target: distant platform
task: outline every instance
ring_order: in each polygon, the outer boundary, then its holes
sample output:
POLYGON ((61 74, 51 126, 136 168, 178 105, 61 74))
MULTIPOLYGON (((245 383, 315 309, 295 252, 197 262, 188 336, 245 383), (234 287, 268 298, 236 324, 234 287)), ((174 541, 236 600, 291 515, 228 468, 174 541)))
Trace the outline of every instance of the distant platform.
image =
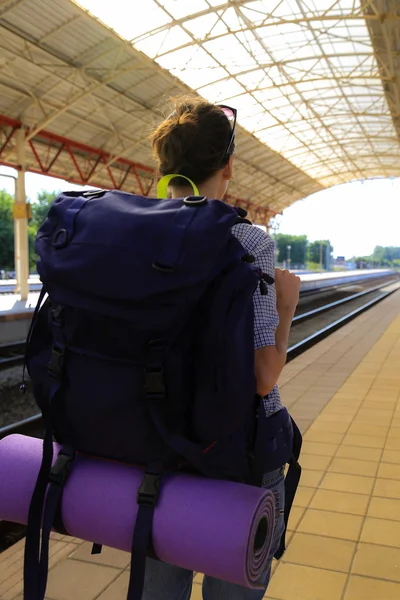
POLYGON ((315 291, 331 287, 344 285, 364 281, 369 279, 382 277, 396 273, 391 269, 370 269, 368 270, 340 271, 336 271, 320 273, 300 273, 299 276, 301 280, 301 292, 315 291))
MULTIPOLYGON (((17 283, 15 279, 9 279, 7 280, 0 280, 0 294, 8 293, 13 294, 17 283)), ((34 277, 29 277, 28 281, 29 287, 30 292, 40 291, 42 286, 40 281, 39 276, 32 276, 34 277)), ((1 303, 0 305, 0 311, 1 309, 1 303)))

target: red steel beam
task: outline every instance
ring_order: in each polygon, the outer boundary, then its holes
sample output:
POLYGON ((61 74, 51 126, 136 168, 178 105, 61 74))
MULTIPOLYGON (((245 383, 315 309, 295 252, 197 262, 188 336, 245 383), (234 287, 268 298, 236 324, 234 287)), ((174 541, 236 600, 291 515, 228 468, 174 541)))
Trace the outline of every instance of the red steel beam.
POLYGON ((29 144, 34 155, 40 167, 43 172, 46 172, 47 170, 42 163, 40 157, 37 152, 32 140, 29 140, 29 144))
POLYGON ((51 168, 53 167, 60 155, 63 151, 65 149, 65 145, 61 145, 58 150, 56 154, 50 162, 48 166, 46 168, 46 172, 50 172, 51 168))
MULTIPOLYGON (((112 158, 111 154, 101 149, 87 145, 45 130, 41 130, 35 137, 34 139, 39 140, 41 139, 58 143, 62 145, 67 149, 69 148, 73 151, 75 149, 96 156, 100 156, 108 161, 112 158)), ((115 164, 121 164, 135 168, 148 173, 154 174, 154 169, 146 165, 121 157, 114 161, 115 164)), ((23 126, 21 122, 2 115, 0 115, 0 125, 3 125, 11 127, 15 129, 19 129, 23 126)), ((27 133, 29 133, 29 129, 27 129, 27 133)))
POLYGON ((0 157, 8 145, 11 139, 14 135, 17 129, 14 127, 13 127, 8 135, 5 140, 3 144, 0 148, 0 157))
POLYGON ((82 172, 74 154, 72 148, 71 150, 70 144, 66 144, 66 148, 69 155, 78 173, 81 180, 81 181, 85 181, 85 178, 82 172))
MULTIPOLYGON (((112 185, 108 186, 100 185, 111 189, 121 189, 129 173, 134 173, 141 195, 148 195, 153 184, 152 182, 145 191, 138 172, 139 171, 156 176, 155 169, 143 164, 121 157, 114 160, 111 164, 124 166, 124 174, 119 185, 117 184, 109 164, 112 159, 111 154, 101 149, 58 135, 46 130, 40 130, 29 143, 31 149, 40 169, 31 166, 28 171, 61 179, 66 178, 51 171, 60 155, 65 151, 70 156, 78 176, 68 178, 71 182, 80 185, 86 185, 87 181, 91 178, 100 162, 105 163, 107 173, 112 185), (43 141, 59 144, 56 154, 46 167, 42 161, 33 143, 43 141), (94 165, 89 170, 89 174, 85 176, 77 160, 80 156, 79 152, 87 154, 94 160, 94 165)), ((279 213, 227 193, 225 200, 235 206, 241 206, 253 214, 255 218, 260 218, 267 224, 268 220, 279 213)), ((1 154, 6 148, 17 130, 24 126, 21 122, 0 114, 0 125, 11 127, 11 132, 7 135, 0 152, 0 164, 15 168, 19 166, 2 160, 1 154)), ((97 186, 94 179, 93 185, 97 186)))

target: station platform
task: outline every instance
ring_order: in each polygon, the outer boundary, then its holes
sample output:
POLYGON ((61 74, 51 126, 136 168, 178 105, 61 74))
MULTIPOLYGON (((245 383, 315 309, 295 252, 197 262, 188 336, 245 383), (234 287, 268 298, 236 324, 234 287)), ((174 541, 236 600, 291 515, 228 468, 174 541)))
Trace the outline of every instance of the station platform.
MULTIPOLYGON (((392 295, 288 364, 283 371, 280 383, 282 397, 305 435, 301 461, 303 474, 289 523, 287 552, 279 563, 274 560, 273 575, 266 596, 270 600, 399 600, 400 591, 400 291, 392 295)), ((129 574, 129 555, 106 547, 101 555, 91 556, 89 543, 54 534, 51 545, 50 570, 46 598, 50 600, 125 600, 129 574)), ((7 600, 22 598, 22 577, 24 542, 22 541, 0 555, 0 599, 7 600)), ((201 600, 201 574, 196 574, 191 600, 201 600)))
POLYGON ((30 292, 26 301, 22 300, 18 294, 8 294, 0 295, 0 317, 2 321, 11 320, 17 320, 33 313, 33 312, 38 300, 39 294, 38 292, 30 292))
MULTIPOLYGON (((337 285, 352 284, 357 281, 364 281, 370 279, 382 277, 396 273, 390 269, 366 269, 355 271, 334 271, 326 273, 298 273, 301 280, 301 292, 337 286, 337 285)), ((7 320, 15 320, 25 318, 31 314, 36 305, 41 287, 41 284, 38 278, 28 280, 31 289, 27 302, 22 301, 18 294, 13 294, 12 291, 15 288, 16 282, 12 280, 6 281, 0 281, 0 322, 7 320)), ((104 277, 104 282, 105 286, 111 282, 104 277)))
POLYGON ((31 319, 39 296, 39 292, 31 292, 26 301, 21 300, 19 295, 15 294, 8 294, 0 295, 0 344, 6 344, 26 339, 28 332, 31 319))
POLYGON ((394 273, 394 271, 389 269, 359 269, 361 270, 347 271, 335 271, 320 273, 300 273, 299 276, 301 280, 301 293, 324 289, 337 286, 353 284, 357 282, 369 280, 374 278, 381 277, 394 273))
MULTIPOLYGON (((6 280, 0 280, 0 293, 6 293, 13 294, 16 287, 17 283, 16 279, 10 279, 6 280)), ((31 292, 35 292, 40 291, 41 287, 42 287, 39 276, 35 275, 36 276, 30 276, 28 280, 29 290, 31 292)))

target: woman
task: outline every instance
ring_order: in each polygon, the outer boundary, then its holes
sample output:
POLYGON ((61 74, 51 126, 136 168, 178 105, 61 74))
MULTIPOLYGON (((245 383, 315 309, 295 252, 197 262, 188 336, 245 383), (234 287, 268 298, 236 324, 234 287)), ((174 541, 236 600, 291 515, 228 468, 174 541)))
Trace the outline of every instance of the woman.
MULTIPOLYGON (((236 119, 236 110, 226 106, 213 105, 202 99, 189 97, 182 97, 175 100, 175 110, 151 135, 153 152, 161 176, 180 175, 163 180, 169 182, 168 195, 173 198, 191 195, 195 192, 213 199, 223 199, 233 172, 233 160, 236 119)), ((299 296, 300 279, 289 272, 274 269, 274 244, 270 237, 260 229, 246 224, 239 224, 234 226, 232 231, 249 253, 255 257, 255 263, 267 274, 275 278, 275 285, 270 287, 268 295, 261 295, 258 288, 254 295, 255 318, 254 325, 255 368, 258 394, 263 397, 264 407, 269 416, 282 408, 276 383, 285 363, 290 327, 299 296)), ((283 517, 284 497, 284 466, 277 470, 264 475, 263 486, 272 490, 276 498, 276 520, 274 538, 266 569, 264 590, 252 590, 207 576, 203 580, 203 600, 261 600, 269 583, 272 560, 278 547, 284 527, 283 517)), ((193 572, 157 561, 147 559, 145 589, 143 600, 190 600, 193 572)))

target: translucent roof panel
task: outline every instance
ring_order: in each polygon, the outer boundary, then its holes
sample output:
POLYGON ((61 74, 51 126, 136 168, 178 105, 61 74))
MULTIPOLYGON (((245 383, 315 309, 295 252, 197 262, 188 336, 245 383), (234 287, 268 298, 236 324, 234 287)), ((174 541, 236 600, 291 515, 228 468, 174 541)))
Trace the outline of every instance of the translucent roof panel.
POLYGON ((325 186, 356 178, 397 175, 399 171, 400 147, 400 85, 398 81, 400 36, 400 5, 398 0, 234 0, 146 0, 140 3, 123 0, 79 0, 81 5, 141 51, 210 101, 230 104, 238 109, 238 120, 244 128, 318 182, 325 186))

